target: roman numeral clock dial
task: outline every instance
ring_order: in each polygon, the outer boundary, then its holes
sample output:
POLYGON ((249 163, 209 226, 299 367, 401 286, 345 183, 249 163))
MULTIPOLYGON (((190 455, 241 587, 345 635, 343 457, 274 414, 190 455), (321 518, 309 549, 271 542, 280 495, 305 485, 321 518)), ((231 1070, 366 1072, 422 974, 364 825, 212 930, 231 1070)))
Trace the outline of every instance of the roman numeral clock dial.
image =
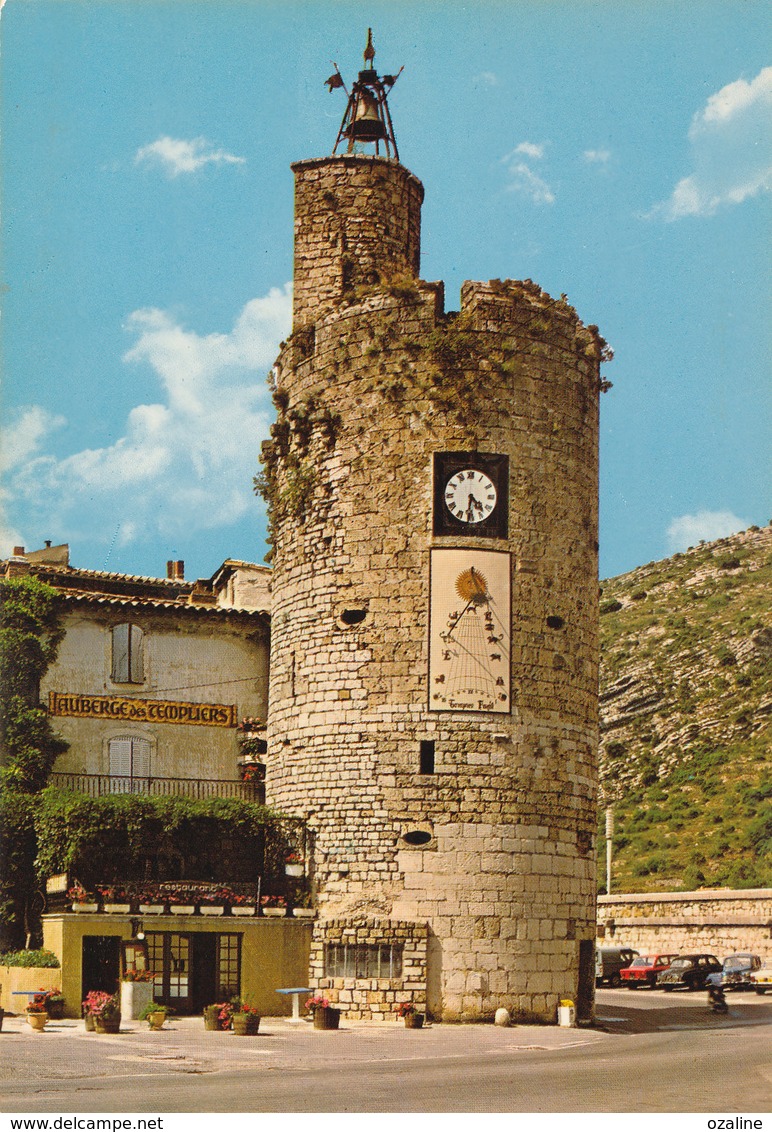
POLYGON ((508 484, 508 457, 497 454, 470 452, 444 452, 434 454, 434 500, 433 531, 436 536, 457 534, 487 538, 507 538, 508 484))

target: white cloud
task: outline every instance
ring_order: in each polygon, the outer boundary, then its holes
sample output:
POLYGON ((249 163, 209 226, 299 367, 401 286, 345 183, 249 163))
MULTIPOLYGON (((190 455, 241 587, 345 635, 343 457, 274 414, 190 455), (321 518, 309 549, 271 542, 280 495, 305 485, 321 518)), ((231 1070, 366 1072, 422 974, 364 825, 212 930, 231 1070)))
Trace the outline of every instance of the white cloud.
POLYGON ((53 431, 66 423, 63 417, 55 416, 37 405, 20 409, 15 415, 7 427, 3 429, 0 438, 0 469, 11 470, 28 461, 40 448, 45 438, 53 431))
POLYGON ((494 72, 484 71, 474 76, 472 81, 476 83, 484 83, 490 86, 497 86, 499 81, 497 76, 494 72))
POLYGON ((527 141, 523 141, 514 149, 513 154, 518 155, 523 155, 532 159, 542 159, 545 152, 545 147, 544 143, 537 144, 527 141))
POLYGON ((536 204, 553 204, 556 198, 549 185, 540 177, 524 162, 510 164, 509 170, 509 183, 507 187, 508 191, 517 192, 527 196, 536 204))
POLYGON ((583 152, 583 160, 589 164, 596 164, 605 165, 610 161, 611 153, 609 149, 588 149, 583 152))
POLYGON ((516 192, 528 197, 536 204, 552 204, 555 200, 554 194, 548 183, 534 171, 529 162, 543 159, 546 151, 546 143, 535 143, 527 140, 520 143, 500 160, 507 166, 508 178, 507 191, 516 192))
POLYGON ((259 442, 267 436, 270 418, 266 374, 291 326, 291 284, 247 303, 228 333, 197 334, 164 310, 138 310, 128 318, 127 329, 137 339, 123 357, 127 365, 148 365, 159 378, 159 401, 135 406, 128 414, 121 436, 108 447, 82 450, 62 458, 40 453, 45 434, 62 422, 35 407, 26 411, 24 434, 14 454, 14 471, 9 480, 9 493, 49 537, 74 539, 78 531, 102 531, 108 542, 118 523, 116 538, 123 545, 151 530, 166 535, 225 526, 248 514, 255 505, 251 479, 258 469, 259 442))
POLYGON ((161 136, 156 141, 140 148, 135 155, 135 165, 144 163, 159 166, 172 178, 184 173, 193 173, 207 164, 245 164, 245 158, 231 154, 221 149, 217 150, 203 137, 187 140, 161 136))
POLYGON ((730 535, 747 528, 751 523, 728 511, 710 511, 704 510, 692 515, 688 514, 676 517, 670 523, 667 530, 670 552, 682 551, 703 541, 710 541, 730 535))
POLYGON ((704 108, 694 116, 689 131, 693 172, 678 182, 668 200, 655 206, 646 216, 673 221, 688 216, 711 216, 722 206, 740 203, 763 192, 772 191, 772 67, 766 67, 753 80, 737 79, 709 97, 704 108))

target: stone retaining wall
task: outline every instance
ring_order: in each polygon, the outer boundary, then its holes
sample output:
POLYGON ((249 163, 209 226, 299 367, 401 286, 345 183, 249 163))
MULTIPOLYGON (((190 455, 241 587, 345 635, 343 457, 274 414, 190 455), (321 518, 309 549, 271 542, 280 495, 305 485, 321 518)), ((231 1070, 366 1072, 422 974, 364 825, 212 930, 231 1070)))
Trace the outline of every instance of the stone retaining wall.
POLYGON ((715 890, 654 894, 624 894, 598 897, 598 938, 607 944, 628 945, 642 952, 667 951, 709 951, 722 959, 733 952, 752 952, 772 961, 772 889, 750 890, 715 890))

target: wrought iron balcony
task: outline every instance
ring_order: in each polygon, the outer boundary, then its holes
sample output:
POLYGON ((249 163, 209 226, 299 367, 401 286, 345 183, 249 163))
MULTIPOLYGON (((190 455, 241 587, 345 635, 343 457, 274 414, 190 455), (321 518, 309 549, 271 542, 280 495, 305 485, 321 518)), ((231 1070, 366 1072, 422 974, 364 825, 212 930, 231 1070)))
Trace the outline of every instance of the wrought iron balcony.
POLYGON ((179 796, 199 799, 222 798, 233 798, 256 803, 264 803, 265 785, 259 780, 250 781, 161 777, 143 777, 69 773, 52 773, 49 780, 52 786, 74 791, 93 797, 99 797, 118 794, 137 794, 161 796, 179 796))

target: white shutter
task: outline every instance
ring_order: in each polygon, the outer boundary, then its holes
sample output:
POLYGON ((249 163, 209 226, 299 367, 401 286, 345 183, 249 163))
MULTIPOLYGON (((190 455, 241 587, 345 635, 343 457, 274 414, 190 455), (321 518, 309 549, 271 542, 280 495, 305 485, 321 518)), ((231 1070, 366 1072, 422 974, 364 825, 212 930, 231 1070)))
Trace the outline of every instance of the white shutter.
POLYGON ((109 775, 115 781, 111 783, 111 793, 125 793, 130 791, 132 768, 132 740, 128 738, 118 738, 110 741, 109 746, 109 775))
POLYGON ((132 739, 131 743, 132 749, 132 777, 134 781, 134 787, 144 788, 150 775, 150 744, 148 740, 142 739, 132 739))

